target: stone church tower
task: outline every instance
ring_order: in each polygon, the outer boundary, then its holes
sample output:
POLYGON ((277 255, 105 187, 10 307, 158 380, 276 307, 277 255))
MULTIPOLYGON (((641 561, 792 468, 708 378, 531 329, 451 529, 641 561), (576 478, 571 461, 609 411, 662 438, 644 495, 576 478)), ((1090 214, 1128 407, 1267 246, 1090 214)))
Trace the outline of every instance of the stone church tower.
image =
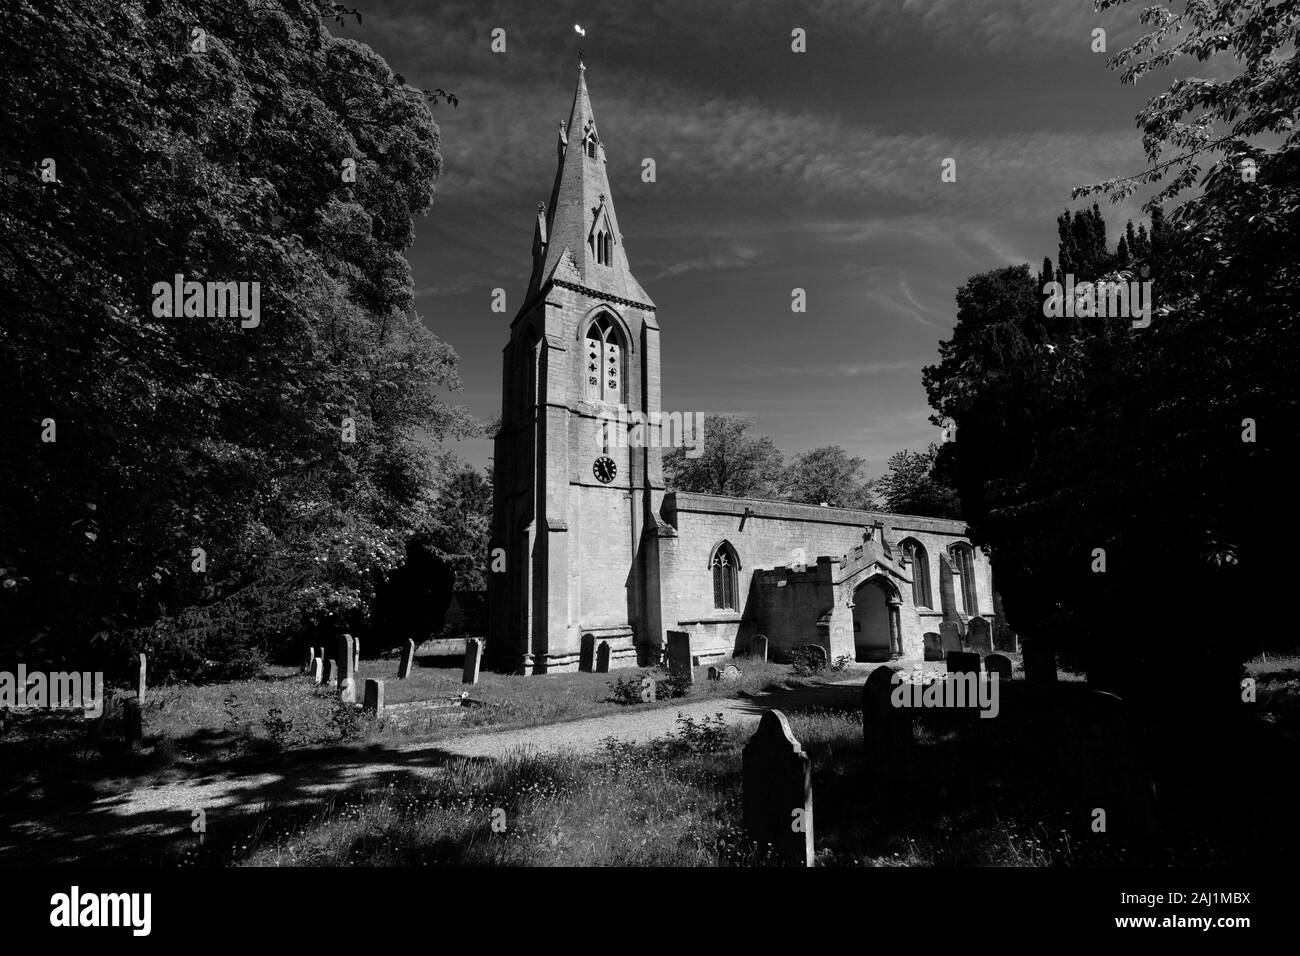
POLYGON ((654 303, 633 276, 608 177, 606 151, 592 109, 581 63, 570 116, 557 136, 557 170, 549 202, 538 207, 532 251, 532 273, 522 306, 513 319, 503 357, 502 417, 495 440, 493 548, 504 549, 505 569, 489 574, 489 654, 495 663, 529 674, 592 668, 599 645, 603 668, 649 661, 662 639, 657 546, 665 529, 659 516, 664 492, 660 448, 627 448, 626 435, 607 428, 599 415, 616 416, 620 405, 649 414, 660 410, 660 346, 654 303))

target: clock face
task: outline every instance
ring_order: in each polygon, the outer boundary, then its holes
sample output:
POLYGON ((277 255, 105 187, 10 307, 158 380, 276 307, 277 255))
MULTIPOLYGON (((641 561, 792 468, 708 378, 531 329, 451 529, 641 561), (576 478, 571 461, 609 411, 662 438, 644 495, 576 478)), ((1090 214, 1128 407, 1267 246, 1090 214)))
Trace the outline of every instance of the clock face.
POLYGON ((593 467, 593 472, 596 478, 601 482, 607 484, 615 479, 617 472, 616 463, 610 458, 606 456, 601 456, 595 460, 593 467))

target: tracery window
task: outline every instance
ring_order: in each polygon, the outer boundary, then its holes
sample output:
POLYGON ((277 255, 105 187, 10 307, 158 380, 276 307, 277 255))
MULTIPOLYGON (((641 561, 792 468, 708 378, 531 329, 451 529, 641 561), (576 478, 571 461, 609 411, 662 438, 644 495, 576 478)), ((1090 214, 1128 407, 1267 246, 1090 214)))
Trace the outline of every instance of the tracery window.
POLYGON ((739 563, 735 550, 729 543, 724 541, 715 550, 710 563, 713 579, 714 603, 715 609, 738 610, 738 575, 739 563))
POLYGON ((589 328, 585 338, 584 366, 585 395, 587 400, 620 404, 622 392, 622 349, 614 323, 608 316, 602 314, 589 328))

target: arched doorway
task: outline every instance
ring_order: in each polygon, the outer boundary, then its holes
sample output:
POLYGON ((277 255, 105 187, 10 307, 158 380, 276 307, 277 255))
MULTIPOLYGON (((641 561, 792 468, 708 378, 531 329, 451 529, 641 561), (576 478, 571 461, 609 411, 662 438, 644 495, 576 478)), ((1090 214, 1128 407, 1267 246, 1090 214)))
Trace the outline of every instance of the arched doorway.
POLYGON ((860 662, 876 662, 888 660, 895 655, 897 643, 895 617, 898 601, 896 594, 878 580, 873 579, 864 582, 855 589, 853 599, 853 624, 855 659, 860 662))

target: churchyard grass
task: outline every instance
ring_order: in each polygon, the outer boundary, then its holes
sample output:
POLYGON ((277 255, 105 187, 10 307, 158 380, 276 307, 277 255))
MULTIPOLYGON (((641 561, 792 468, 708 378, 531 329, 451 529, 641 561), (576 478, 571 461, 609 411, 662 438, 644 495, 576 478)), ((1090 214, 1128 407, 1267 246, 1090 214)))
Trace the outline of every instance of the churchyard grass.
MULTIPOLYGON (((310 814, 269 813, 250 824, 239 843, 187 851, 187 861, 211 865, 750 865, 768 862, 747 840, 741 826, 741 750, 752 732, 729 727, 702 734, 698 724, 650 745, 636 746, 607 741, 603 752, 589 756, 519 755, 498 762, 451 761, 438 778, 415 784, 355 790, 310 814)), ((793 732, 812 759, 817 864, 835 866, 997 866, 1199 865, 1248 863, 1267 850, 1290 811, 1284 784, 1266 794, 1240 789, 1240 805, 1221 803, 1209 824, 1199 795, 1162 794, 1167 814, 1160 832, 1129 841, 1092 834, 1069 770, 1045 769, 1033 713, 1023 723, 957 724, 919 719, 916 770, 910 778, 884 780, 865 762, 860 712, 812 710, 787 714, 793 732)), ((1279 731, 1294 745, 1300 710, 1297 674, 1263 685, 1270 703, 1234 752, 1247 760, 1279 750, 1279 731)))

